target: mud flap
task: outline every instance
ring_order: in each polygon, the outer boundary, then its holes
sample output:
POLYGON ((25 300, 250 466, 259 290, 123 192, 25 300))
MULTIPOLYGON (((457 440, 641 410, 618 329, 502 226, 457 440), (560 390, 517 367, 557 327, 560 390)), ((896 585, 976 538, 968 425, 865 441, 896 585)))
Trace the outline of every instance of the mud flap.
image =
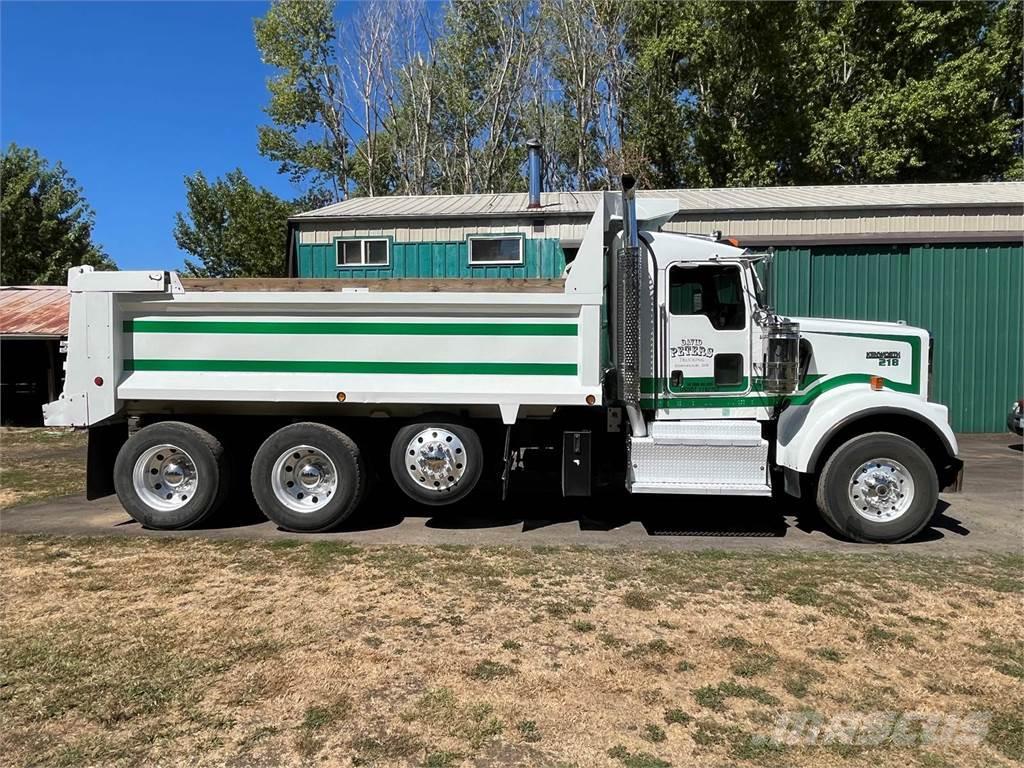
POLYGON ((128 426, 125 421, 120 422, 94 426, 88 430, 87 451, 86 499, 93 500, 114 494, 113 471, 115 459, 122 445, 128 440, 128 426))

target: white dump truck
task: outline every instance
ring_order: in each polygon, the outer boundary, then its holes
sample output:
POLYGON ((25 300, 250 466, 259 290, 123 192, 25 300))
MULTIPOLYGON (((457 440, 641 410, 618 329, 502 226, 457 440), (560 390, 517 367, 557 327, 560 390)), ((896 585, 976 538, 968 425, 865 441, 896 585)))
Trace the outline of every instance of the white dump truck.
POLYGON ((375 290, 367 287, 316 291, 186 291, 175 272, 156 271, 95 272, 85 266, 70 270, 71 310, 65 392, 44 408, 45 424, 89 428, 88 496, 115 492, 131 516, 153 529, 197 525, 226 500, 232 463, 246 466, 256 502, 268 518, 289 531, 323 531, 339 525, 359 507, 370 477, 389 478, 410 498, 427 505, 452 504, 473 492, 503 494, 529 471, 531 454, 558 457, 563 495, 576 496, 611 487, 633 494, 678 494, 678 515, 687 515, 686 495, 813 497, 825 521, 843 536, 862 541, 897 542, 916 535, 932 517, 940 489, 959 486, 962 465, 944 406, 928 401, 930 338, 927 331, 900 324, 781 317, 767 304, 757 264, 771 258, 714 237, 687 236, 659 231, 677 210, 675 201, 636 198, 631 178, 624 177, 622 194, 604 194, 563 281, 480 291, 449 284, 444 291, 375 290))

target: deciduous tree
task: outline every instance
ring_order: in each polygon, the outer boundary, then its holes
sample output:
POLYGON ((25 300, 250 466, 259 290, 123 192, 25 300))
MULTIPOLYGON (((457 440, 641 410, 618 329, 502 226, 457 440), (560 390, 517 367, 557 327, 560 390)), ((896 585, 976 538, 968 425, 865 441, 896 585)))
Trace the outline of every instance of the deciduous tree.
POLYGON ((735 3, 701 0, 680 4, 651 0, 636 7, 628 42, 637 63, 627 108, 628 142, 641 150, 654 174, 664 186, 708 186, 976 180, 1005 178, 1020 173, 1021 100, 1021 2, 875 3, 856 2, 735 3))
POLYGON ((178 246, 192 256, 194 260, 185 259, 186 274, 199 277, 278 277, 286 275, 287 218, 298 209, 296 205, 283 200, 264 188, 256 188, 239 168, 210 183, 201 172, 185 177, 187 213, 177 213, 173 233, 178 246))
POLYGON ((59 161, 52 165, 35 150, 12 143, 4 150, 0 164, 0 283, 7 285, 46 284, 66 284, 68 268, 85 264, 101 269, 115 269, 115 264, 92 238, 94 212, 86 200, 82 189, 59 161))

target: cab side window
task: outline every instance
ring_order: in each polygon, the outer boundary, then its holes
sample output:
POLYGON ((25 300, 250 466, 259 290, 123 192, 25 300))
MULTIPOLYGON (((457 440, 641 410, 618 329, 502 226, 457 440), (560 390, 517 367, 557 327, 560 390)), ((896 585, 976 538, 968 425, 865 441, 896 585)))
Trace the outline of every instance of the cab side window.
POLYGON ((705 315, 716 330, 742 330, 745 326, 745 306, 738 267, 726 265, 702 265, 691 267, 673 266, 669 273, 669 312, 674 315, 705 315))

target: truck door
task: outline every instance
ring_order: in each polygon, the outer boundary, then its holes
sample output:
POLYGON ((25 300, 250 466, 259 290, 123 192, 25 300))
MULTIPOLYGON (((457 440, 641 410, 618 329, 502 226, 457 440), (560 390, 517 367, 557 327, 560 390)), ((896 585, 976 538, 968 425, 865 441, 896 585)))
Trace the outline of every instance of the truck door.
POLYGON ((659 357, 661 372, 656 385, 658 408, 728 407, 728 400, 749 392, 751 352, 748 305, 745 295, 742 271, 739 264, 678 262, 669 266, 663 285, 662 303, 665 332, 659 357))

